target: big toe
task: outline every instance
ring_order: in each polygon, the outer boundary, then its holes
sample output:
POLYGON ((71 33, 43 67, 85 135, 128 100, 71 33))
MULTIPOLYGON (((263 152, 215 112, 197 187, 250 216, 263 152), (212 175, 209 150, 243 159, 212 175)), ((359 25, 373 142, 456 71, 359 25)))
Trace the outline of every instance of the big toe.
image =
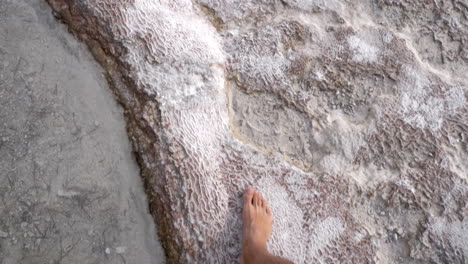
POLYGON ((244 204, 250 204, 250 206, 253 202, 253 199, 255 191, 252 187, 248 187, 245 191, 243 196, 244 198, 244 204))

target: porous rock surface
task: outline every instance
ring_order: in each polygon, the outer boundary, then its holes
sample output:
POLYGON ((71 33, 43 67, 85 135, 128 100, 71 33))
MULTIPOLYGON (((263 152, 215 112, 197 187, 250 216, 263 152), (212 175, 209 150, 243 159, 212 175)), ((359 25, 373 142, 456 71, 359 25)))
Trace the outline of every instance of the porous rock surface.
POLYGON ((467 163, 468 123, 466 97, 467 88, 468 38, 467 5, 464 1, 389 0, 331 1, 281 0, 124 0, 48 0, 55 12, 79 38, 86 42, 107 71, 108 79, 126 111, 128 131, 138 156, 152 212, 159 227, 169 263, 234 263, 239 260, 241 232, 241 193, 248 185, 257 188, 270 203, 274 217, 273 233, 268 245, 271 252, 301 263, 465 263, 468 259, 468 190, 467 163))

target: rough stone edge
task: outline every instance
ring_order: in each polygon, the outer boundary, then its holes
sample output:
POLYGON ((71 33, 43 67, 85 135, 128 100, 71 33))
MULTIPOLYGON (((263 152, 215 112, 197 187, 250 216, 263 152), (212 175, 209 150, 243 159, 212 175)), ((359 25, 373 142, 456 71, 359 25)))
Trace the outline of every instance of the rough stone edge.
MULTIPOLYGON (((55 18, 66 25, 70 33, 74 35, 79 40, 85 43, 98 63, 105 69, 104 75, 112 91, 116 97, 117 102, 123 107, 126 124, 126 128, 140 170, 140 174, 149 205, 149 210, 155 222, 159 239, 164 250, 167 263, 179 263, 182 248, 174 237, 175 232, 175 228, 169 216, 171 215, 170 208, 164 201, 163 197, 168 195, 166 189, 157 187, 165 184, 155 184, 155 180, 164 180, 164 177, 157 175, 157 171, 163 172, 164 168, 152 170, 144 166, 144 162, 142 157, 139 153, 139 149, 145 148, 145 151, 150 149, 139 145, 135 138, 144 138, 146 142, 146 146, 151 145, 160 147, 160 144, 153 144, 162 140, 151 129, 147 129, 137 122, 139 109, 145 108, 139 103, 149 100, 137 92, 136 86, 130 78, 126 78, 124 74, 119 68, 120 65, 114 55, 109 50, 113 48, 99 35, 99 31, 88 26, 84 17, 76 17, 71 10, 68 0, 44 0, 52 8, 52 12, 55 18)), ((158 104, 158 102, 152 100, 151 103, 158 104)), ((156 116, 160 117, 160 112, 158 111, 156 116)), ((158 106, 153 109, 159 110, 158 106)), ((155 152, 154 147, 152 152, 155 152)))

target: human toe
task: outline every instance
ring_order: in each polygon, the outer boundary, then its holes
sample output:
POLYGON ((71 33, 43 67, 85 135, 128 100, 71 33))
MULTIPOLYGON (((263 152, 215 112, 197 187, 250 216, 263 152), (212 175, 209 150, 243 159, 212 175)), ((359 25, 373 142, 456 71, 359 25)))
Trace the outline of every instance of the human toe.
POLYGON ((248 187, 244 192, 243 199, 244 197, 244 203, 247 204, 253 204, 253 199, 255 192, 255 191, 252 187, 248 187))

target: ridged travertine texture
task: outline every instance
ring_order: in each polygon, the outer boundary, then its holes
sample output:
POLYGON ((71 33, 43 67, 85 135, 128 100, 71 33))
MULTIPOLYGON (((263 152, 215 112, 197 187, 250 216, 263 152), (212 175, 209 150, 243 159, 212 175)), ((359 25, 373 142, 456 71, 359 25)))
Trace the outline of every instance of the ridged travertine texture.
POLYGON ((270 203, 274 216, 273 234, 268 246, 271 252, 300 263, 466 263, 468 257, 464 243, 468 238, 467 129, 467 5, 459 1, 402 1, 198 0, 120 0, 48 0, 60 19, 64 20, 75 34, 86 42, 107 71, 108 79, 127 112, 128 130, 138 156, 152 210, 171 263, 237 263, 240 255, 241 223, 241 193, 248 185, 259 189, 270 203))

